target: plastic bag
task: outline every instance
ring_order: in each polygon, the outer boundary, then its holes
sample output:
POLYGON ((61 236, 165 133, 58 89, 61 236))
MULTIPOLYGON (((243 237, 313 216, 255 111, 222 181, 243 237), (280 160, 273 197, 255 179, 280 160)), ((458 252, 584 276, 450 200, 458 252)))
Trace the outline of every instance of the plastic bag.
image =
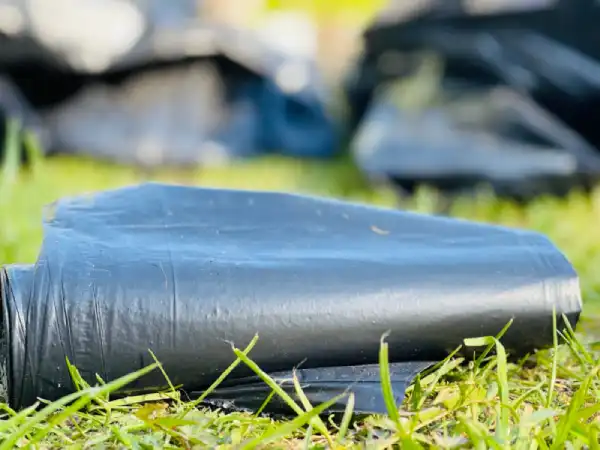
POLYGON ((594 148, 529 98, 507 88, 449 87, 435 100, 420 109, 405 108, 394 103, 393 86, 382 90, 370 105, 352 141, 351 148, 357 163, 368 176, 376 180, 390 180, 410 193, 418 184, 427 184, 447 192, 458 192, 483 184, 492 186, 497 194, 526 199, 547 193, 566 194, 573 185, 591 186, 600 179, 600 156, 594 148))
MULTIPOLYGON (((523 2, 480 0, 447 5, 432 1, 420 10, 407 17, 394 12, 393 6, 402 2, 393 1, 390 8, 365 33, 365 51, 347 86, 353 111, 353 124, 358 125, 365 115, 371 116, 370 108, 379 109, 383 96, 378 94, 380 87, 406 79, 418 71, 424 53, 433 53, 442 60, 441 86, 444 91, 448 85, 455 85, 455 97, 462 86, 465 98, 471 96, 473 89, 490 90, 500 86, 505 87, 515 105, 512 109, 537 109, 536 116, 553 116, 551 128, 538 129, 534 132, 546 143, 562 154, 565 162, 580 154, 582 145, 594 150, 582 158, 577 156, 576 170, 598 175, 598 158, 592 155, 600 145, 600 135, 594 118, 600 107, 600 53, 594 43, 597 39, 596 23, 600 16, 600 4, 589 0, 523 2), (575 147, 564 147, 565 140, 556 143, 557 134, 579 134, 575 147)), ((527 196, 529 181, 525 176, 519 178, 515 174, 527 172, 538 178, 544 178, 548 171, 545 167, 553 164, 548 152, 536 154, 538 169, 519 167, 509 148, 530 144, 527 140, 513 139, 510 143, 502 133, 496 135, 492 125, 488 130, 504 149, 491 152, 489 162, 482 159, 471 181, 490 178, 489 173, 497 170, 494 155, 505 153, 515 171, 513 190, 527 196)), ((573 177, 572 163, 566 162, 562 171, 564 177, 557 173, 556 182, 563 186, 553 187, 551 182, 543 192, 553 193, 564 186, 585 184, 585 177, 573 177)), ((455 130, 446 135, 450 147, 460 147, 460 130, 455 130)), ((463 176, 450 163, 442 176, 449 179, 463 176)), ((469 161, 474 155, 470 150, 476 142, 472 140, 460 161, 469 161)), ((395 176, 391 168, 403 164, 401 159, 387 161, 390 166, 389 177, 395 176)), ((441 171, 441 162, 428 168, 429 173, 441 171)), ((433 154, 424 142, 423 159, 433 154)), ((530 120, 525 118, 520 128, 531 126, 530 120)), ((396 123, 388 120, 391 135, 396 123)), ((453 150, 449 148, 447 158, 455 158, 453 150)), ((409 173, 409 161, 400 178, 409 173)), ((421 174, 408 175, 418 181, 421 174)), ((480 98, 483 103, 488 94, 483 93, 480 98)), ((403 146, 408 147, 415 143, 406 142, 403 146)), ((454 118, 448 117, 444 121, 453 122, 454 118)), ((401 111, 394 120, 400 120, 401 111)))
MULTIPOLYGON (((337 151, 336 130, 326 104, 327 96, 313 61, 305 55, 286 54, 255 32, 206 23, 197 17, 196 1, 170 2, 113 0, 101 2, 94 0, 61 0, 50 6, 44 1, 23 4, 0 0, 0 11, 10 11, 23 19, 22 28, 8 32, 0 23, 0 74, 13 83, 12 96, 20 96, 50 134, 44 148, 50 153, 78 153, 146 166, 212 164, 269 152, 277 152, 298 157, 329 157, 337 151)), ((7 115, 13 112, 0 96, 0 109, 7 115)))
MULTIPOLYGON (((48 209, 42 248, 35 266, 10 266, 3 268, 1 288, 4 335, 8 337, 8 379, 10 403, 15 409, 32 404, 37 397, 53 400, 73 390, 65 360, 67 356, 86 380, 94 384, 98 373, 106 382, 152 363, 150 348, 161 362, 173 383, 194 395, 209 386, 235 359, 230 343, 244 348, 258 332, 259 341, 248 356, 278 380, 288 378, 297 366, 309 400, 316 403, 348 390, 356 393, 356 413, 385 413, 377 371, 381 336, 387 331, 394 389, 399 401, 413 376, 443 358, 468 338, 498 334, 511 319, 515 320, 502 339, 508 350, 516 356, 553 344, 553 307, 563 330, 562 313, 575 327, 582 307, 577 275, 565 257, 544 237, 535 233, 291 194, 209 189, 153 184, 144 185, 62 200, 48 209)), ((207 401, 236 408, 257 409, 270 392, 241 364, 207 401)), ((165 387, 166 382, 159 372, 149 374, 128 387, 127 394, 165 387)), ((275 402, 266 411, 276 412, 286 409, 275 402)))

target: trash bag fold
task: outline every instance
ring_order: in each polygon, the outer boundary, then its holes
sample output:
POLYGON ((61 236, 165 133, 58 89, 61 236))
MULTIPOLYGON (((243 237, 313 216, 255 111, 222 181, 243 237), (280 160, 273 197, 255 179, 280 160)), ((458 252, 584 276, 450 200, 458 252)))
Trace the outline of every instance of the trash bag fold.
MULTIPOLYGON (((38 397, 53 400, 73 390, 64 358, 68 358, 88 382, 95 383, 97 373, 107 382, 153 362, 149 349, 160 359, 173 384, 192 394, 207 388, 235 359, 230 343, 242 348, 258 333, 259 339, 249 356, 265 371, 282 381, 298 366, 309 400, 319 402, 326 396, 350 390, 356 392, 356 412, 385 413, 378 382, 379 340, 387 331, 394 391, 400 401, 414 375, 444 358, 467 338, 497 334, 513 319, 502 343, 516 356, 553 344, 553 309, 558 314, 560 330, 564 314, 575 327, 582 307, 577 275, 564 255, 546 238, 536 233, 312 197, 280 193, 196 188, 152 183, 57 201, 46 213, 43 244, 36 264, 31 266, 8 266, 3 269, 1 287, 4 336, 8 339, 8 402, 17 409, 32 404, 38 397)), ((207 401, 255 410, 270 393, 242 363, 207 401)), ((126 393, 166 388, 166 382, 158 371, 131 384, 126 393)), ((265 411, 279 410, 276 403, 265 411)))

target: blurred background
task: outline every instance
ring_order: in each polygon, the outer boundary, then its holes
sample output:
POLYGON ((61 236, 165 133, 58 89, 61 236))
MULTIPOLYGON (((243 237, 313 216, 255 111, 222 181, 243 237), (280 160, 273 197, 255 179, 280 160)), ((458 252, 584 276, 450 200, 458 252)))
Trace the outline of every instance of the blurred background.
POLYGON ((0 263, 33 263, 41 243, 43 206, 58 198, 152 180, 204 186, 301 192, 538 230, 548 235, 569 257, 580 273, 586 301, 591 312, 600 306, 600 189, 596 186, 600 167, 600 133, 595 121, 600 98, 600 51, 595 44, 599 8, 592 0, 481 0, 477 1, 257 0, 0 0, 0 103, 2 150, 0 189, 0 263))

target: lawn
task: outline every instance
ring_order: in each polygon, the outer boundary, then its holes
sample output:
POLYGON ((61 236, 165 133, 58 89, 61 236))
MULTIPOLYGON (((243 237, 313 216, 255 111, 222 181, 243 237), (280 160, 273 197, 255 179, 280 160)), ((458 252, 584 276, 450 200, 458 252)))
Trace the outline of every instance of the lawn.
MULTIPOLYGON (((508 448, 502 442, 512 441, 512 448, 598 448, 600 399, 599 350, 593 343, 596 305, 600 304, 598 278, 600 263, 600 244, 596 238, 596 225, 600 219, 600 189, 589 195, 574 193, 567 199, 541 198, 524 207, 483 193, 474 199, 457 199, 449 212, 454 216, 533 229, 546 233, 565 251, 581 275, 587 310, 581 332, 560 339, 557 348, 542 352, 518 364, 508 363, 501 350, 482 361, 465 361, 452 357, 409 390, 405 403, 387 417, 371 417, 349 425, 345 419, 323 427, 315 420, 315 409, 286 422, 244 413, 225 414, 187 403, 168 393, 152 398, 111 399, 108 393, 127 379, 97 388, 82 386, 74 403, 53 403, 35 413, 31 410, 18 414, 1 405, 6 414, 0 425, 0 449, 36 444, 41 448, 255 448, 259 442, 278 448, 384 448, 396 443, 403 448, 508 448)), ((296 161, 279 158, 269 158, 237 164, 229 168, 198 171, 166 171, 151 173, 84 159, 58 158, 37 161, 32 169, 21 171, 4 189, 0 204, 0 258, 3 263, 34 262, 41 239, 41 217, 43 205, 62 196, 121 186, 151 180, 198 185, 264 189, 303 192, 425 212, 435 212, 439 202, 435 192, 425 189, 399 205, 395 195, 387 189, 369 186, 351 164, 343 159, 328 162, 296 161)))
MULTIPOLYGON (((466 360, 452 356, 414 383, 402 405, 389 405, 389 414, 351 421, 351 404, 343 418, 319 418, 317 414, 324 405, 307 405, 297 400, 297 416, 282 421, 249 413, 224 413, 181 398, 174 392, 115 400, 110 393, 143 374, 139 373, 98 386, 88 386, 73 369, 73 380, 79 390, 69 398, 50 404, 42 402, 36 410, 15 411, 0 403, 0 450, 15 448, 183 448, 380 448, 571 449, 600 449, 600 345, 595 342, 600 334, 600 239, 596 239, 600 213, 600 188, 589 194, 574 192, 567 198, 540 198, 526 205, 496 198, 483 190, 476 198, 457 198, 447 212, 452 216, 537 230, 547 235, 565 252, 580 274, 585 303, 585 314, 578 332, 557 337, 556 346, 516 363, 508 362, 501 345, 489 336, 469 344, 483 344, 496 350, 483 359, 466 360)), ((272 157, 241 163, 224 169, 143 171, 80 158, 35 159, 31 169, 17 171, 14 164, 6 166, 0 177, 0 263, 34 263, 42 239, 41 220, 43 206, 62 196, 91 192, 152 180, 194 185, 260 189, 308 193, 429 213, 438 211, 441 197, 425 187, 412 198, 400 202, 390 188, 370 186, 344 157, 331 161, 301 161, 272 157)), ((237 353, 236 363, 252 365, 252 351, 246 357, 241 349, 231 349, 237 353)), ((309 2, 315 13, 325 16, 331 13, 324 3, 309 2)), ((384 345, 379 359, 385 376, 386 360, 384 345)), ((354 0, 367 11, 369 2, 354 0)), ((330 2, 331 9, 339 9, 340 2, 330 2)), ((158 363, 144 370, 160 370, 158 363)), ((286 2, 271 1, 276 7, 286 2)))

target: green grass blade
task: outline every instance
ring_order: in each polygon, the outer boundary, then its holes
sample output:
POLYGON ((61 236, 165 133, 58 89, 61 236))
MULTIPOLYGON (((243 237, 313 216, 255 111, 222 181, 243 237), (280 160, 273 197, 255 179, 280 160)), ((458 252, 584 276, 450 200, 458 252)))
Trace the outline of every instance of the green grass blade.
POLYGON ((254 415, 255 417, 259 417, 263 412, 270 402, 275 394, 275 391, 271 390, 269 394, 265 399, 254 415))
POLYGON ((510 405, 509 400, 508 371, 508 365, 506 352, 504 347, 496 337, 483 337, 479 338, 465 339, 465 346, 474 347, 489 346, 492 342, 496 348, 496 360, 498 384, 500 401, 499 410, 499 418, 496 430, 496 437, 502 443, 507 444, 510 432, 510 423, 509 410, 506 408, 510 405))
POLYGON ((589 440, 590 450, 600 450, 600 431, 597 427, 591 426, 589 429, 589 440))
POLYGON ((74 386, 77 391, 85 390, 90 388, 90 385, 85 381, 76 367, 72 364, 67 356, 66 361, 67 369, 68 371, 74 386))
POLYGON ((23 134, 24 134, 23 139, 24 148, 28 163, 34 176, 39 175, 42 168, 43 154, 40 142, 36 134, 30 130, 26 130, 23 134))
POLYGON ((389 416, 394 422, 400 426, 400 418, 393 392, 389 367, 389 350, 387 342, 385 340, 389 333, 386 333, 381 337, 380 344, 379 360, 380 376, 383 399, 385 403, 389 416))
MULTIPOLYGON (((476 360, 475 363, 475 369, 477 370, 481 365, 484 360, 490 352, 495 346, 495 342, 490 343, 476 360)), ((506 333, 515 320, 511 319, 496 336, 496 340, 499 341, 506 333)))
POLYGON ((582 409, 586 402, 587 395, 594 381, 594 379, 598 377, 599 368, 598 367, 590 373, 573 397, 567 409, 566 413, 562 416, 557 425, 557 433, 556 438, 552 444, 551 450, 557 450, 562 449, 567 441, 573 427, 577 422, 577 418, 578 412, 582 409))
POLYGON ((524 402, 533 395, 537 393, 541 393, 541 391, 545 383, 544 380, 537 385, 527 390, 512 403, 512 407, 515 409, 519 409, 524 402))
POLYGON ((556 308, 554 305, 553 310, 553 340, 551 373, 551 377, 549 382, 548 393, 546 403, 546 408, 550 408, 552 404, 553 394, 556 382, 557 375, 558 341, 557 316, 556 318, 556 308))
POLYGON ((36 402, 35 404, 27 408, 20 411, 14 415, 9 419, 7 419, 0 421, 0 434, 1 434, 10 429, 15 428, 19 425, 34 413, 38 408, 40 403, 36 402))
POLYGON ((352 418, 354 413, 354 409, 355 399, 354 393, 350 393, 347 402, 345 410, 339 428, 337 440, 338 444, 342 444, 348 432, 352 418))
POLYGON ((6 122, 6 127, 2 166, 1 165, 0 178, 0 195, 5 196, 15 183, 17 178, 20 167, 20 133, 21 127, 19 122, 15 119, 8 119, 6 122))
POLYGON ((149 373, 156 368, 155 364, 149 366, 115 380, 101 387, 96 387, 76 392, 48 405, 32 417, 11 434, 8 439, 0 444, 0 450, 7 450, 12 449, 21 438, 32 431, 36 426, 45 421, 52 415, 67 405, 76 402, 65 409, 51 420, 48 425, 35 435, 31 442, 38 442, 50 431, 53 426, 71 415, 87 404, 95 398, 109 392, 113 392, 119 389, 149 373))
POLYGON ((596 364, 594 358, 586 348, 577 337, 576 333, 567 316, 563 313, 562 318, 564 323, 567 330, 567 342, 569 346, 574 352, 575 356, 583 363, 586 363, 592 365, 596 364))
MULTIPOLYGON (((248 358, 242 351, 234 347, 233 350, 237 357, 262 379, 290 408, 298 415, 302 415, 306 412, 284 391, 282 387, 278 384, 253 361, 248 358)), ((318 422, 314 425, 323 436, 329 435, 326 427, 322 427, 318 422)))
MULTIPOLYGON (((423 371, 420 375, 420 386, 429 386, 436 385, 440 378, 445 375, 454 368, 462 363, 462 358, 454 358, 463 347, 459 346, 451 352, 445 359, 434 365, 430 368, 423 371), (448 369, 449 365, 453 368, 448 369), (457 360, 459 364, 455 364, 457 360)), ((412 385, 407 388, 406 392, 410 394, 416 386, 412 385)), ((424 393, 425 396, 431 393, 424 393)))
POLYGON ((177 403, 181 404, 180 396, 177 395, 178 391, 172 382, 170 378, 164 369, 163 365, 160 362, 152 350, 148 349, 149 352, 154 361, 167 383, 169 387, 170 392, 177 403))
MULTIPOLYGON (((294 369, 293 374, 293 382, 295 391, 306 412, 309 411, 313 408, 309 400, 305 394, 302 388, 298 379, 296 371, 294 369)), ((324 436, 328 442, 331 447, 333 447, 333 441, 330 434, 327 429, 326 425, 322 422, 321 418, 317 416, 313 420, 317 429, 325 430, 324 436)))
POLYGON ((305 450, 309 450, 311 447, 311 443, 313 434, 313 430, 312 426, 309 425, 306 431, 304 439, 304 446, 303 446, 305 450))
MULTIPOLYGON (((205 400, 235 369, 243 360, 238 356, 230 366, 224 371, 222 373, 199 397, 199 398, 194 401, 189 403, 186 408, 183 415, 187 414, 191 410, 195 408, 205 400)), ((258 334, 256 334, 249 344, 243 351, 243 355, 249 354, 256 344, 259 338, 258 334)))
POLYGON ((284 437, 289 436, 302 427, 310 422, 343 398, 347 394, 342 394, 310 410, 299 415, 291 421, 282 424, 273 430, 266 433, 248 442, 242 446, 242 450, 252 450, 262 445, 273 442, 284 437))

